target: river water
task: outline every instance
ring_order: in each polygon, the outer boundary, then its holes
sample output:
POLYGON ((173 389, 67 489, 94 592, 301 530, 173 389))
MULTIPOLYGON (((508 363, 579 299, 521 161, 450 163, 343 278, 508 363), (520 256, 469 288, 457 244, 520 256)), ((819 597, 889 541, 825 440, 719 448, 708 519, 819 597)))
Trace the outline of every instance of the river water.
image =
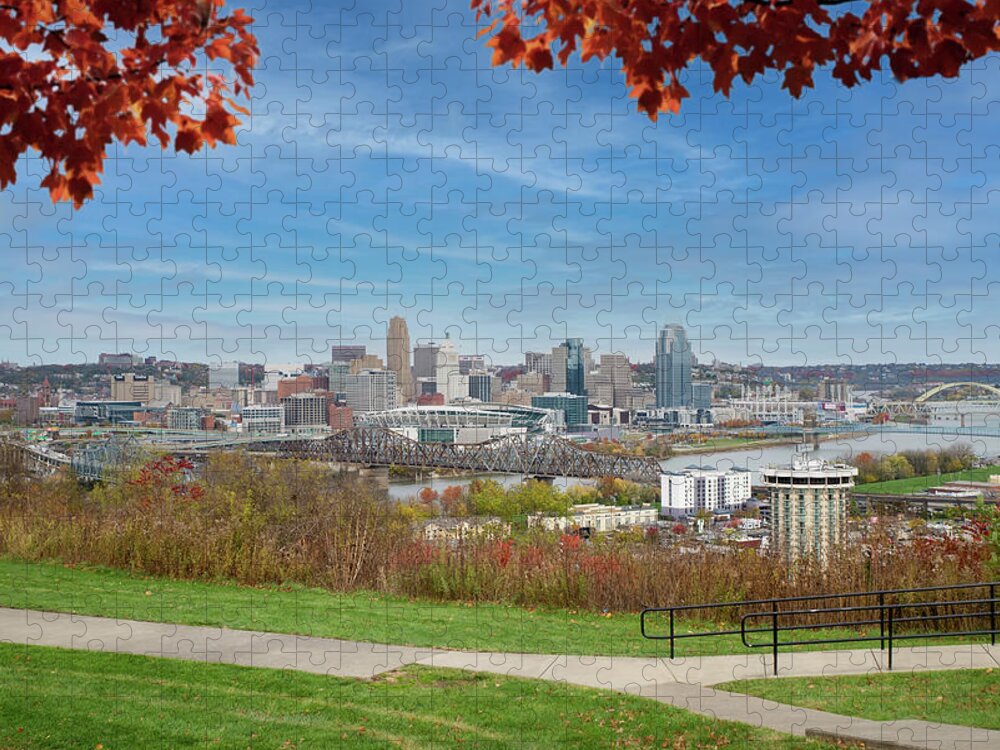
MULTIPOLYGON (((877 454, 889 454, 906 450, 942 449, 962 444, 970 446, 977 455, 991 459, 1000 455, 1000 437, 974 437, 958 434, 943 434, 925 431, 916 426, 909 429, 896 428, 884 429, 873 427, 867 435, 847 437, 821 442, 818 449, 811 452, 812 456, 829 460, 862 452, 877 454)), ((665 471, 676 471, 695 465, 725 469, 736 467, 749 469, 757 473, 762 467, 789 463, 796 448, 792 444, 698 454, 679 455, 660 462, 665 471)), ((467 485, 474 477, 465 476, 460 478, 436 478, 418 482, 391 482, 389 495, 400 500, 410 498, 422 488, 429 486, 439 491, 451 485, 467 485)), ((483 475, 506 485, 513 485, 522 481, 522 477, 515 475, 483 475)), ((557 478, 555 484, 562 487, 578 484, 588 484, 589 480, 557 478)))

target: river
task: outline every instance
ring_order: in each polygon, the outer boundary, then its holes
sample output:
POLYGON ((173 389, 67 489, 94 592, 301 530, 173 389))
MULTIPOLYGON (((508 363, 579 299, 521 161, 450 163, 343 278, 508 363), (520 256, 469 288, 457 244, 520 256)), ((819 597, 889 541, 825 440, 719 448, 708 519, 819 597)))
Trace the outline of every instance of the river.
MULTIPOLYGON (((885 429, 873 426, 868 434, 824 441, 811 455, 829 460, 862 452, 877 454, 889 454, 906 450, 942 449, 962 444, 969 445, 977 455, 992 459, 1000 454, 1000 438, 933 433, 921 430, 918 425, 908 429, 896 426, 885 429)), ((736 467, 747 468, 755 472, 755 482, 759 479, 758 470, 770 464, 788 464, 795 450, 790 444, 675 456, 660 462, 665 471, 676 471, 695 465, 725 469, 736 467)), ((467 485, 475 476, 429 479, 419 482, 390 482, 390 496, 399 499, 406 499, 416 494, 421 488, 429 486, 439 491, 451 485, 467 485)), ((512 485, 523 481, 519 475, 482 475, 506 485, 512 485)), ((590 482, 572 478, 557 478, 555 484, 561 487, 590 482)))

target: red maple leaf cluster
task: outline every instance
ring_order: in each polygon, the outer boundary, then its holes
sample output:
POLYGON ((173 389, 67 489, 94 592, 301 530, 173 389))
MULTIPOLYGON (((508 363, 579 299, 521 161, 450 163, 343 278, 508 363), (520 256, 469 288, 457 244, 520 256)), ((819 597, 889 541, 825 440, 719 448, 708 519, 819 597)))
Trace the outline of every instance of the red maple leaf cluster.
POLYGON ((492 24, 482 32, 490 37, 494 66, 509 63, 536 71, 566 63, 578 51, 583 61, 615 57, 619 60, 632 96, 653 120, 660 111, 676 112, 689 93, 680 82, 680 73, 699 58, 712 68, 715 90, 728 96, 737 77, 747 84, 770 69, 783 74, 783 87, 796 97, 813 84, 815 69, 830 65, 833 77, 849 88, 871 78, 887 62, 897 80, 934 76, 955 77, 963 64, 999 49, 1000 0, 855 0, 549 0, 471 0, 478 17, 493 16, 492 24))
POLYGON ((259 53, 249 26, 253 20, 240 9, 224 15, 219 0, 0 0, 0 189, 16 181, 16 160, 29 149, 36 149, 51 167, 42 184, 55 200, 71 199, 77 208, 92 195, 103 166, 106 148, 114 141, 145 144, 150 133, 164 149, 172 142, 177 151, 195 152, 205 144, 234 143, 237 114, 248 113, 231 97, 245 95, 253 82, 251 71, 259 53), (232 72, 232 81, 207 69, 221 65, 232 72))
POLYGON ((200 500, 204 495, 204 489, 198 484, 188 481, 190 474, 195 467, 188 459, 166 456, 151 461, 141 467, 136 477, 128 481, 128 485, 139 490, 139 505, 148 509, 157 502, 157 498, 170 497, 186 500, 200 500))

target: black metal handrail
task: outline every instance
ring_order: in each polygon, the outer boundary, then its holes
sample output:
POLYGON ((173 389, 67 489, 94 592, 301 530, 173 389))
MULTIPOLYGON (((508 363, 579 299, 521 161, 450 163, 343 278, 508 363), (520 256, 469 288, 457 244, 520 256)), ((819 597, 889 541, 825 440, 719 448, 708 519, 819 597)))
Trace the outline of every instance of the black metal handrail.
POLYGON ((880 641, 881 650, 888 650, 888 669, 892 669, 892 645, 896 641, 921 638, 990 635, 992 644, 996 645, 998 603, 997 591, 1000 581, 915 588, 841 593, 652 608, 643 609, 640 616, 640 631, 644 638, 655 640, 670 640, 670 659, 675 658, 676 640, 740 634, 743 645, 748 648, 771 648, 774 672, 777 675, 778 654, 780 647, 808 645, 880 641), (768 607, 741 615, 739 628, 676 634, 676 613, 727 608, 744 609, 748 607, 768 607), (903 623, 912 624, 989 617, 990 629, 936 631, 921 633, 899 633, 898 626, 903 623), (858 627, 879 625, 879 635, 859 633, 851 636, 802 640, 781 640, 778 636, 784 632, 843 627, 858 627), (942 600, 893 601, 901 596, 978 589, 988 590, 989 596, 969 599, 946 598, 942 600), (899 616, 903 610, 936 607, 961 607, 970 605, 989 605, 986 609, 969 612, 899 616), (833 600, 856 600, 875 597, 875 602, 844 606, 789 609, 782 609, 782 605, 833 600), (873 612, 872 618, 813 622, 787 622, 788 618, 856 613, 873 612), (669 630, 664 634, 650 633, 647 628, 647 616, 667 612, 669 630), (771 635, 770 641, 758 643, 748 641, 748 635, 767 633, 771 635), (747 627, 748 620, 770 619, 770 626, 747 627))

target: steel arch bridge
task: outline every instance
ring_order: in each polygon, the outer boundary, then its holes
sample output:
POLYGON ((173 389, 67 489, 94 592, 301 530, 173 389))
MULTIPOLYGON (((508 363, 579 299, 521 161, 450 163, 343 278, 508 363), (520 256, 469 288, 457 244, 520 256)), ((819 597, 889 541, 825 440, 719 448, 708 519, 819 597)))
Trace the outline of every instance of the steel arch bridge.
POLYGON ((27 470, 38 477, 53 474, 64 467, 69 467, 81 481, 97 481, 109 478, 115 470, 125 466, 138 455, 138 444, 133 436, 121 437, 114 435, 109 439, 83 446, 71 455, 34 445, 16 439, 0 438, 0 461, 17 461, 27 470))
POLYGON ((987 392, 995 398, 1000 398, 1000 388, 987 384, 972 382, 954 382, 948 383, 940 384, 931 388, 914 399, 914 403, 923 403, 927 402, 935 396, 946 391, 961 388, 976 388, 987 392))
POLYGON ((429 443, 414 441, 385 428, 354 428, 341 431, 322 439, 295 439, 258 442, 247 448, 251 451, 264 451, 288 457, 334 463, 353 464, 365 466, 396 466, 430 469, 452 469, 490 473, 518 474, 536 477, 563 477, 586 478, 617 477, 639 483, 658 486, 662 471, 657 461, 651 458, 602 454, 584 450, 570 441, 554 436, 527 439, 523 436, 508 436, 477 444, 429 443))

